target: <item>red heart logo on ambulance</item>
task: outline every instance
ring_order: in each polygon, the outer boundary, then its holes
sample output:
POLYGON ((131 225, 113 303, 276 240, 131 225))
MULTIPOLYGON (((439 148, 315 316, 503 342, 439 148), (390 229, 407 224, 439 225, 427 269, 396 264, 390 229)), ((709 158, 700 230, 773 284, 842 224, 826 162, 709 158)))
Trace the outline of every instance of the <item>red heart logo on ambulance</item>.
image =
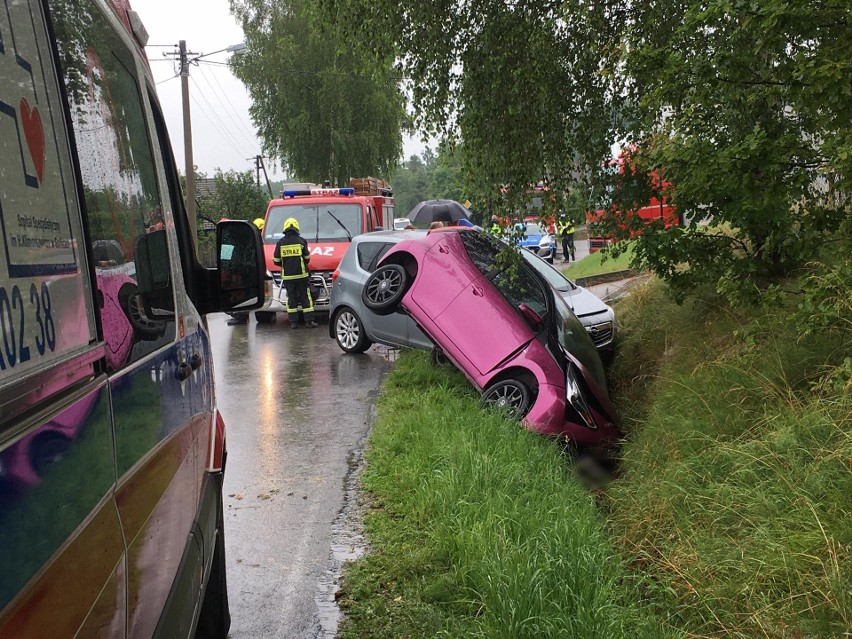
POLYGON ((19 109, 21 116, 21 120, 30 154, 34 164, 39 182, 43 183, 44 179, 45 157, 45 142, 44 131, 41 116, 36 106, 31 108, 27 100, 23 97, 20 102, 19 109))

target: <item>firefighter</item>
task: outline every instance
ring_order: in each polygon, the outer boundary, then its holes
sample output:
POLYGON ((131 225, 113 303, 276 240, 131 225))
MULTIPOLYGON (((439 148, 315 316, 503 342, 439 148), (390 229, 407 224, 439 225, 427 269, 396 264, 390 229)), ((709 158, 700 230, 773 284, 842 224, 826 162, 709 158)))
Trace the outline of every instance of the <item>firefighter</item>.
POLYGON ((498 215, 491 215, 491 225, 487 231, 496 236, 500 236, 503 231, 498 215))
POLYGON ((263 218, 255 218, 252 223, 257 227, 258 231, 262 233, 265 223, 263 218))
POLYGON ((301 307, 307 327, 314 328, 318 326, 314 319, 314 309, 309 284, 310 274, 308 268, 310 254, 306 240, 300 236, 299 222, 293 217, 286 219, 283 225, 284 237, 277 242, 273 256, 273 263, 281 267, 281 277, 287 293, 287 311, 291 329, 297 329, 299 305, 301 307))

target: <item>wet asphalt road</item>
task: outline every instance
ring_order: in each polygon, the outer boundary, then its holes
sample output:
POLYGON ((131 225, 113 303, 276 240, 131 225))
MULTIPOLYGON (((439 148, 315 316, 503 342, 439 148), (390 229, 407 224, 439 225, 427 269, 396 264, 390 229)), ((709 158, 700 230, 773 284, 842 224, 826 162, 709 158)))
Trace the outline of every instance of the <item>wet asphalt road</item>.
POLYGON ((232 625, 229 637, 250 639, 274 638, 295 639, 335 636, 339 614, 333 603, 336 576, 342 559, 352 552, 344 507, 346 486, 352 494, 353 475, 372 420, 373 404, 394 352, 376 346, 362 356, 345 355, 328 335, 326 323, 321 320, 320 328, 291 330, 283 317, 275 324, 256 324, 252 315, 247 325, 227 326, 225 315, 210 316, 218 403, 227 427, 228 459, 224 486, 226 552, 232 625))

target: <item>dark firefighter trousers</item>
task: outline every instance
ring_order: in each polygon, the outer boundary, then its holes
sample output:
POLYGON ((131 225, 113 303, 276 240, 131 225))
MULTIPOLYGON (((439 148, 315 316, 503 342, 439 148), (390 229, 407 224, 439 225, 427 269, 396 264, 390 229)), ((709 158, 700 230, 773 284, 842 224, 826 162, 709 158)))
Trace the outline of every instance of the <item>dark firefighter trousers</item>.
POLYGON ((298 322, 298 310, 301 305, 305 323, 313 322, 314 316, 314 309, 312 297, 309 286, 309 277, 307 276, 283 281, 287 294, 287 308, 288 318, 291 324, 294 325, 298 322))
POLYGON ((563 251, 563 261, 568 261, 570 257, 573 261, 575 255, 574 234, 573 233, 569 234, 563 234, 561 239, 563 251))

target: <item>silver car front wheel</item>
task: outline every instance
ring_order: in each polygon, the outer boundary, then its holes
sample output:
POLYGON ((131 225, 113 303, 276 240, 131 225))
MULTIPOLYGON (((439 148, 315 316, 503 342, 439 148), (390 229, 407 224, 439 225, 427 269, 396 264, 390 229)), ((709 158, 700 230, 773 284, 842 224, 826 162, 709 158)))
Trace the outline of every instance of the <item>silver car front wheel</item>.
POLYGON ((372 343, 367 336, 360 318, 351 309, 345 308, 335 315, 334 322, 334 327, 335 337, 339 347, 347 353, 362 353, 372 346, 372 343))

